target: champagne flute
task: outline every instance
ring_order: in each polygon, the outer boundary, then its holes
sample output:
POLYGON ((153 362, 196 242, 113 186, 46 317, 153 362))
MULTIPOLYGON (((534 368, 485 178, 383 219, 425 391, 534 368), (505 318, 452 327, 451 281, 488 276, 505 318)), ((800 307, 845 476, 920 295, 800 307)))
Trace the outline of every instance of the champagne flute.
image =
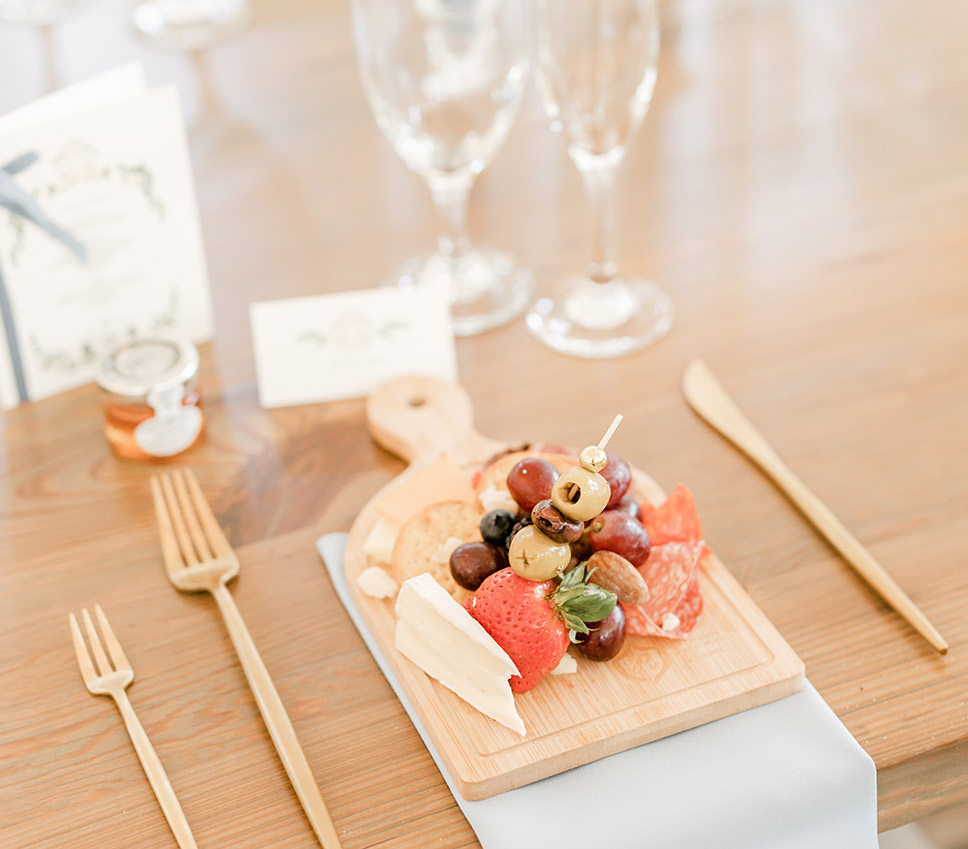
POLYGON ((645 117, 656 81, 660 23, 654 0, 536 0, 537 80, 552 128, 565 136, 570 157, 579 170, 592 214, 592 257, 585 276, 568 280, 552 296, 539 298, 525 320, 536 339, 563 353, 590 358, 617 357, 653 343, 669 331, 674 311, 669 298, 654 282, 619 276, 615 256, 615 196, 617 172, 629 142, 645 117))
POLYGON ((440 223, 437 250, 428 257, 407 262, 394 282, 399 286, 433 286, 445 292, 450 302, 454 333, 472 335, 507 322, 525 310, 533 289, 532 274, 507 253, 472 246, 466 231, 467 202, 475 177, 489 164, 503 143, 519 111, 529 72, 526 12, 523 0, 353 0, 354 32, 364 88, 378 124, 406 165, 427 180, 440 223))

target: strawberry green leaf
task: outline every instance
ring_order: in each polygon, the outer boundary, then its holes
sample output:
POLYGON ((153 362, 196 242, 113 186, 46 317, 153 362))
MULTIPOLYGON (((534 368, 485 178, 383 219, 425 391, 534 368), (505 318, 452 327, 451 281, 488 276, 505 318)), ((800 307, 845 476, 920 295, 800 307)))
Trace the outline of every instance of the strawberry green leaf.
POLYGON ((559 591, 568 591, 581 586, 585 583, 586 579, 585 572, 585 564, 582 563, 567 571, 561 576, 559 587, 559 591))
POLYGON ((558 590, 551 597, 557 614, 569 629, 586 635, 589 631, 586 623, 601 621, 611 612, 618 600, 615 594, 597 585, 586 583, 584 563, 563 574, 558 590))

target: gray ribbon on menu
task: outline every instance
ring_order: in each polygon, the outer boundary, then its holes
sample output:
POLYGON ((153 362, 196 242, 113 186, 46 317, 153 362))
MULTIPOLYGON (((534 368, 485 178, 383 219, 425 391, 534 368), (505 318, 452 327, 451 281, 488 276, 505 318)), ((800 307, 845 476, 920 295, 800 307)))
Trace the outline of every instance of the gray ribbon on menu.
MULTIPOLYGON (((14 176, 38 160, 37 152, 28 152, 18 156, 0 168, 0 206, 10 210, 12 214, 25 218, 42 229, 73 252, 82 262, 86 261, 86 249, 73 235, 50 219, 35 198, 14 180, 14 176)), ((26 401, 29 397, 21 352, 10 297, 2 277, 2 268, 0 268, 0 314, 9 350, 11 363, 20 401, 26 401)))

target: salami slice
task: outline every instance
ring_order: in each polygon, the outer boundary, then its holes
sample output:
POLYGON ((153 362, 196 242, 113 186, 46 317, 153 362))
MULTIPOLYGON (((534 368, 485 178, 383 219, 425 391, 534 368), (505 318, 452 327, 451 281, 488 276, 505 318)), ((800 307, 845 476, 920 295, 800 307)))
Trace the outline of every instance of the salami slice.
POLYGON ((702 598, 699 587, 699 564, 708 548, 702 540, 691 542, 672 542, 654 546, 648 560, 638 569, 650 587, 650 600, 637 606, 623 603, 628 633, 677 639, 684 638, 694 627, 702 611, 702 598))
POLYGON ((671 542, 694 542, 702 539, 701 525, 692 493, 685 485, 680 483, 667 498, 665 502, 657 507, 644 504, 642 521, 648 532, 653 546, 659 546, 671 542))

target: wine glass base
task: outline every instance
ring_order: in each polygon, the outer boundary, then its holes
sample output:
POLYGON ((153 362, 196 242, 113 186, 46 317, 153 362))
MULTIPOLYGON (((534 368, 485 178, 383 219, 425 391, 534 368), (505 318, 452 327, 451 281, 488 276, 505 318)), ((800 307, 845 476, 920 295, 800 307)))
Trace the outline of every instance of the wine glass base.
POLYGON ((251 11, 247 0, 139 0, 133 7, 131 13, 131 24, 139 36, 152 46, 160 49, 181 52, 205 50, 240 34, 248 27, 251 19, 251 11))
POLYGON ((656 342, 669 331, 673 320, 674 308, 668 296, 652 281, 633 279, 617 279, 603 285, 584 278, 568 282, 554 296, 539 299, 526 317, 527 327, 540 342, 561 353, 584 358, 609 358, 627 354, 656 342))
POLYGON ((523 312, 531 300, 533 291, 533 273, 528 269, 520 266, 514 257, 506 253, 488 248, 467 250, 458 257, 446 257, 437 253, 405 262, 396 277, 383 284, 407 288, 426 286, 446 292, 450 302, 453 332, 459 336, 471 336, 508 323, 523 312))

